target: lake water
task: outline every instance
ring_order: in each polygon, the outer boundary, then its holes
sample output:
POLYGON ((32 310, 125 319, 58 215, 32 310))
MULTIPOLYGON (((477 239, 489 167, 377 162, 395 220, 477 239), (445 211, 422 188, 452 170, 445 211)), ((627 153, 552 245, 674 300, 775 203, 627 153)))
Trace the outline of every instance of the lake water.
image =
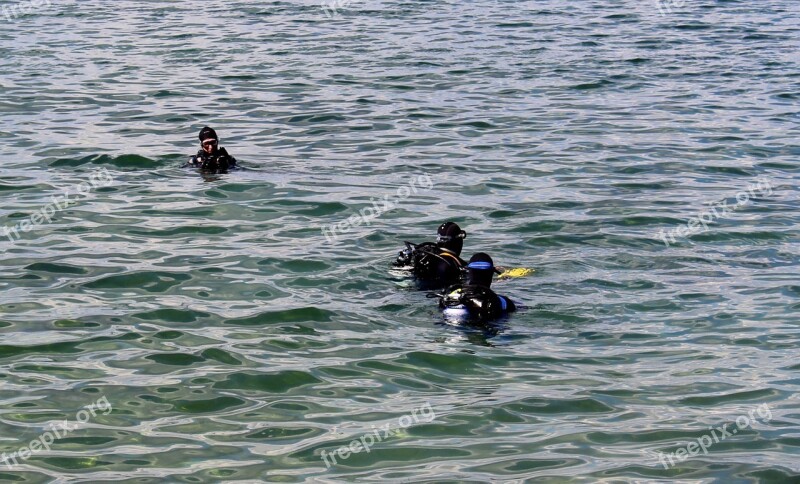
POLYGON ((0 456, 0 482, 43 482, 800 482, 800 299, 797 190, 800 81, 800 4, 793 0, 644 2, 474 0, 342 2, 324 9, 316 2, 53 1, 0 5, 0 136, 4 150, 0 184, 0 456), (482 329, 444 324, 433 300, 387 268, 404 241, 430 241, 445 220, 456 220, 468 233, 463 256, 485 250, 502 266, 535 268, 535 275, 495 283, 495 289, 526 306, 511 318, 482 329), (245 170, 210 177, 178 167, 198 149, 197 131, 212 125, 245 170), (396 207, 327 238, 322 230, 388 198, 396 207))

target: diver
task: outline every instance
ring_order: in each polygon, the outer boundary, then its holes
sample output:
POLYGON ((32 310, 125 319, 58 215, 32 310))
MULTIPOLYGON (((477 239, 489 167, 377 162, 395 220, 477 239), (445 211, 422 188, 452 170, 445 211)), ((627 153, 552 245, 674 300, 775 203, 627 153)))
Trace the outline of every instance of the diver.
POLYGON ((214 129, 206 126, 200 131, 199 136, 201 148, 196 155, 191 157, 188 163, 183 167, 188 167, 199 168, 206 171, 215 171, 224 172, 236 166, 236 159, 227 153, 225 148, 219 147, 219 139, 214 129))
POLYGON ((477 253, 471 258, 467 267, 468 273, 467 284, 450 286, 441 294, 431 295, 439 298, 439 306, 444 310, 445 316, 460 318, 467 317, 475 321, 486 322, 496 319, 516 310, 516 305, 507 297, 498 295, 490 289, 493 276, 497 271, 490 256, 484 253, 477 253))
POLYGON ((445 222, 438 229, 436 242, 427 242, 418 245, 405 241, 406 249, 400 252, 392 266, 412 272, 417 281, 428 288, 446 287, 461 281, 466 263, 460 257, 463 246, 463 241, 467 235, 455 222, 445 222))

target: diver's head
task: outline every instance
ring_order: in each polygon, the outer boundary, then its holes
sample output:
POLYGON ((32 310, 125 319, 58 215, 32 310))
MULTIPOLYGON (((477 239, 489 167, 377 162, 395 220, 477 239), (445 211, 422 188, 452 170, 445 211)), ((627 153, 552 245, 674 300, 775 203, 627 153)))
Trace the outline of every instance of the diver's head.
POLYGON ((484 286, 488 288, 491 284, 495 269, 492 259, 488 254, 482 253, 478 253, 472 256, 467 267, 468 269, 468 283, 471 284, 484 286))
POLYGON ((454 253, 459 256, 463 247, 463 239, 465 239, 467 235, 465 231, 461 230, 458 224, 451 222, 445 222, 438 229, 437 245, 454 253))
POLYGON ((218 146, 219 139, 215 131, 211 128, 206 126, 200 132, 199 137, 202 149, 207 153, 211 154, 215 152, 218 146))

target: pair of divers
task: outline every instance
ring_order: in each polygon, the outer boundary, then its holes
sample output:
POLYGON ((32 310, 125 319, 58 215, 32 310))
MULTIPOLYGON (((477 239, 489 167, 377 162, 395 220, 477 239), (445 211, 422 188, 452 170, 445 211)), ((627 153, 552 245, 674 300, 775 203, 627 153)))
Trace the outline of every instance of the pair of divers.
POLYGON ((421 289, 445 289, 442 293, 429 294, 439 299, 439 306, 447 318, 466 319, 476 322, 490 322, 516 310, 516 306, 510 298, 496 294, 490 287, 495 274, 501 273, 494 265, 492 258, 486 253, 475 253, 467 263, 460 257, 467 234, 455 222, 446 222, 439 227, 436 242, 427 242, 420 245, 405 241, 406 249, 401 251, 393 264, 395 268, 411 272, 421 289))

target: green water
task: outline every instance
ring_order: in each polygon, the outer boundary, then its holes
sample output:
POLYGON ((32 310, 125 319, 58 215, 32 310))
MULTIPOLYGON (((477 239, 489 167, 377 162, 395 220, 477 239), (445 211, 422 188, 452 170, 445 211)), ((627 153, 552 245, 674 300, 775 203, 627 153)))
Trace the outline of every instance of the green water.
POLYGON ((0 453, 17 455, 0 464, 1 482, 799 482, 800 466, 798 221, 797 187, 800 4, 787 0, 686 2, 661 16, 655 2, 505 1, 352 2, 331 19, 316 2, 52 2, 11 20, 0 31, 0 132, 4 153, 0 182, 0 230, 17 228, 18 237, 0 236, 0 453), (444 220, 456 220, 468 233, 464 255, 488 251, 500 266, 536 268, 534 276, 496 283, 496 289, 526 307, 487 329, 445 324, 433 301, 387 267, 404 240, 429 241, 444 220), (178 166, 197 150, 197 130, 211 124, 245 170, 206 177, 178 166), (398 206, 333 238, 322 231, 389 197, 398 206), (695 216, 709 221, 706 229, 679 234, 695 216), (20 450, 35 440, 48 445, 20 458, 20 450), (57 208, 65 189, 72 204, 57 208))

